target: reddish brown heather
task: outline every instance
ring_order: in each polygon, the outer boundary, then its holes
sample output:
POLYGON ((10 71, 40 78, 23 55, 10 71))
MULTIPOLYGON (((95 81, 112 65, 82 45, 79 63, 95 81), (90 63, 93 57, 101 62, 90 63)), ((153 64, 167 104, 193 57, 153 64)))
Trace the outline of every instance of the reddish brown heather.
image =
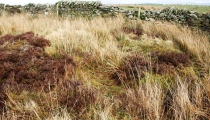
POLYGON ((124 83, 124 80, 129 80, 136 79, 140 78, 144 76, 144 72, 149 70, 150 65, 149 61, 142 57, 143 56, 138 55, 135 55, 125 58, 124 62, 121 65, 119 69, 112 74, 111 75, 112 78, 115 79, 120 80, 117 82, 121 82, 123 81, 124 83))
POLYGON ((153 71, 159 74, 170 73, 172 73, 174 70, 174 68, 179 67, 179 68, 182 67, 186 67, 190 65, 190 59, 189 54, 173 52, 170 52, 162 53, 157 52, 152 55, 157 57, 157 60, 152 64, 154 64, 153 67, 153 71))
POLYGON ((96 102, 97 98, 97 92, 94 88, 90 88, 82 84, 81 82, 77 81, 63 81, 62 83, 58 85, 58 90, 56 91, 60 94, 58 96, 59 100, 58 100, 61 106, 67 107, 69 111, 72 111, 76 113, 77 118, 80 118, 83 114, 81 113, 88 112, 88 107, 96 102))
POLYGON ((118 82, 126 81, 131 80, 139 79, 143 77, 145 72, 151 72, 159 74, 170 74, 174 72, 175 68, 179 68, 189 66, 190 64, 190 59, 188 54, 172 52, 162 53, 157 52, 151 55, 153 61, 149 60, 145 58, 140 55, 133 55, 124 59, 124 61, 120 66, 115 72, 111 73, 111 78, 118 80, 118 82))
POLYGON ((124 27, 123 30, 124 32, 128 34, 131 33, 132 33, 138 36, 139 38, 143 33, 143 29, 135 28, 124 27))
POLYGON ((2 102, 6 99, 5 95, 3 91, 8 88, 17 92, 21 92, 24 89, 30 91, 35 91, 44 89, 44 91, 47 91, 49 87, 53 88, 57 84, 59 80, 65 79, 65 76, 72 77, 76 66, 72 58, 67 56, 62 56, 58 59, 51 57, 44 52, 44 47, 50 46, 50 41, 41 37, 36 36, 33 32, 28 32, 16 36, 6 35, 0 38, 0 91, 2 92, 0 96, 0 108, 2 108, 2 102))

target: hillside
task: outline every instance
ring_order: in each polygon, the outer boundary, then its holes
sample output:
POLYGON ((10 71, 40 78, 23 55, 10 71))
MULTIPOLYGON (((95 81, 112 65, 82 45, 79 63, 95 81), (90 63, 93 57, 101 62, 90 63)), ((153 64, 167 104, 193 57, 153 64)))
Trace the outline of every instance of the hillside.
POLYGON ((43 119, 54 120, 85 119, 107 120, 112 119, 130 119, 134 120, 145 119, 175 119, 208 120, 210 117, 210 35, 197 29, 192 29, 186 26, 174 23, 159 21, 154 22, 128 19, 122 16, 102 18, 98 16, 91 19, 83 17, 70 18, 61 18, 51 15, 46 16, 42 15, 35 17, 25 14, 16 14, 12 15, 4 14, 0 17, 0 102, 0 115, 1 119, 43 119))

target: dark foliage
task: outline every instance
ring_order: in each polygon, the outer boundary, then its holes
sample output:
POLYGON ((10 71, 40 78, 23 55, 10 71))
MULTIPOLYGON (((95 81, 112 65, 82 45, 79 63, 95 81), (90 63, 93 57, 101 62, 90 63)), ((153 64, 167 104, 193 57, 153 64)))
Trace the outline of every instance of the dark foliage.
MULTIPOLYGON (((76 66, 72 58, 67 56, 62 56, 61 59, 58 59, 51 57, 44 52, 44 47, 50 46, 50 42, 42 37, 35 36, 33 32, 29 32, 15 36, 10 35, 6 35, 0 38, 0 91, 4 91, 4 89, 9 88, 17 92, 21 92, 24 88, 24 90, 32 91, 43 90, 47 92, 50 84, 51 89, 56 85, 59 80, 64 80, 66 75, 70 77, 72 76, 76 66)), ((0 97, 0 101, 4 101, 5 97, 4 92, 2 92, 0 97)), ((0 106, 2 106, 2 103, 0 103, 0 106)))
POLYGON ((120 80, 117 82, 121 82, 123 81, 124 83, 124 80, 130 80, 141 79, 139 78, 144 77, 144 72, 149 70, 150 66, 150 62, 141 56, 139 55, 135 55, 133 56, 132 56, 125 58, 124 62, 123 62, 118 70, 111 74, 111 76, 113 79, 120 80))
POLYGON ((188 66, 189 64, 190 66, 190 60, 189 55, 182 53, 171 52, 163 53, 157 53, 159 52, 152 54, 153 55, 151 57, 156 59, 153 59, 153 61, 150 60, 150 61, 145 58, 141 57, 141 55, 133 55, 124 59, 123 63, 120 66, 115 72, 111 73, 111 78, 115 79, 121 82, 127 80, 132 80, 139 79, 143 77, 144 77, 144 73, 148 71, 149 72, 151 72, 159 74, 170 74, 174 72, 175 68, 179 68, 188 66))
POLYGON ((2 86, 0 86, 0 113, 4 112, 5 111, 5 107, 4 100, 7 99, 7 98, 3 90, 2 91, 2 86))
POLYGON ((132 33, 138 36, 139 38, 142 34, 143 36, 143 29, 135 28, 124 27, 123 30, 124 32, 130 34, 128 33, 132 33))
POLYGON ((61 105, 66 107, 71 111, 75 112, 78 119, 79 118, 82 116, 82 113, 87 112, 87 109, 90 105, 95 103, 97 98, 97 91, 93 88, 89 88, 83 85, 81 82, 77 81, 64 81, 57 87, 63 89, 58 89, 59 94, 60 93, 58 97, 61 105))
POLYGON ((181 65, 186 66, 190 64, 190 59, 188 54, 173 52, 166 52, 168 53, 161 54, 157 54, 159 64, 160 63, 166 63, 168 65, 174 65, 172 66, 177 67, 181 65))

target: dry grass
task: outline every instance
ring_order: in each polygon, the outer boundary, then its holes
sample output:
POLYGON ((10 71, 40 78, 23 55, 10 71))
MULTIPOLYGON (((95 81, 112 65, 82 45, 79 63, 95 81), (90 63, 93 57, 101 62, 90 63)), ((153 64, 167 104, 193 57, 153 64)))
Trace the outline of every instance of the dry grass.
POLYGON ((165 40, 172 40, 177 43, 177 45, 181 50, 197 57, 197 60, 203 64, 202 66, 207 70, 210 71, 210 51, 210 44, 208 36, 199 31, 193 31, 186 27, 182 27, 179 25, 178 25, 171 23, 167 23, 167 25, 163 23, 157 23, 159 24, 152 23, 148 23, 150 24, 143 24, 144 31, 149 35, 155 37, 159 37, 165 40))
MULTIPOLYGON (((52 46, 45 49, 46 53, 54 57, 58 57, 62 54, 68 54, 73 57, 77 65, 77 69, 70 81, 61 80, 54 89, 48 88, 50 92, 31 92, 26 90, 20 93, 13 91, 6 91, 8 99, 2 102, 6 105, 6 111, 0 115, 1 119, 47 119, 52 120, 87 119, 100 119, 104 120, 115 119, 130 119, 134 120, 145 119, 155 120, 170 119, 178 120, 187 119, 199 119, 206 120, 210 118, 210 52, 210 45, 209 38, 203 33, 189 29, 189 28, 170 23, 157 23, 126 20, 121 16, 113 18, 101 18, 99 17, 91 19, 82 18, 68 19, 62 19, 51 16, 39 16, 37 19, 27 15, 15 15, 11 16, 4 14, 0 19, 0 36, 7 34, 17 35, 28 31, 32 31, 40 36, 50 40, 52 46), (144 76, 138 78, 137 82, 130 84, 130 81, 120 85, 116 84, 116 81, 109 77, 110 73, 116 72, 120 68, 126 57, 128 58, 135 53, 140 55, 144 58, 148 60, 148 63, 152 63, 155 57, 152 53, 145 52, 142 47, 147 45, 152 42, 154 46, 158 45, 165 42, 159 43, 153 40, 157 38, 168 41, 182 53, 188 53, 190 56, 190 61, 193 65, 178 67, 174 66, 173 74, 158 74, 154 72, 144 71, 144 76), (143 38, 140 33, 138 37, 130 37, 135 35, 133 28, 140 30, 143 29, 143 38), (132 32, 123 31, 124 28, 132 28, 132 32)), ((131 66, 141 68, 140 61, 136 61, 137 65, 131 66)), ((135 76, 130 75, 131 82, 135 76)), ((133 72, 131 69, 129 72, 133 72)))
POLYGON ((15 16, 4 16, 0 18, 2 22, 0 23, 2 34, 16 34, 23 33, 28 31, 32 31, 41 36, 47 39, 51 40, 53 48, 48 48, 46 53, 52 53, 56 51, 62 53, 69 53, 71 54, 73 50, 75 50, 86 53, 90 53, 91 57, 96 59, 99 61, 103 61, 107 58, 117 62, 120 60, 124 53, 123 53, 117 48, 117 44, 113 37, 110 35, 110 31, 114 29, 119 28, 123 23, 122 16, 114 20, 114 21, 110 18, 105 19, 101 18, 94 19, 92 20, 88 20, 83 18, 79 18, 75 20, 61 19, 51 17, 41 16, 37 19, 38 18, 31 18, 30 16, 20 15, 15 16))

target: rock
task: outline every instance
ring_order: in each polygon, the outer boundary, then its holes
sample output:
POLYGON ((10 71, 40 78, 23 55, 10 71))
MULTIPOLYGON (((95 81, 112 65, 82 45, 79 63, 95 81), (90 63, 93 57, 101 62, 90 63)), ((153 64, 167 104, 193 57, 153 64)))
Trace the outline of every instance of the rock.
POLYGON ((140 12, 140 18, 141 20, 145 20, 146 18, 146 13, 144 12, 140 12))
POLYGON ((173 7, 169 8, 167 13, 170 14, 175 10, 175 6, 171 6, 173 7))
POLYGON ((167 15, 165 13, 161 13, 160 16, 160 18, 163 18, 167 15))
POLYGON ((17 7, 9 6, 11 7, 7 7, 6 10, 9 14, 21 13, 20 9, 16 8, 17 7))
POLYGON ((131 19, 135 17, 132 15, 128 15, 128 19, 129 18, 131 19))
POLYGON ((194 19, 198 19, 198 17, 194 14, 189 14, 190 17, 194 19))
POLYGON ((119 10, 120 13, 126 13, 128 11, 124 10, 119 10))
POLYGON ((46 15, 50 14, 48 12, 44 12, 45 16, 46 15))
MULTIPOLYGON (((62 17, 68 17, 83 16, 92 17, 97 16, 101 16, 108 17, 115 16, 120 13, 130 19, 135 19, 138 15, 138 10, 129 10, 123 9, 117 6, 112 6, 102 5, 101 2, 87 1, 65 1, 61 2, 61 1, 53 5, 47 4, 32 4, 30 3, 24 6, 9 6, 8 4, 5 10, 11 14, 12 13, 18 13, 22 12, 31 13, 34 18, 40 14, 46 14, 44 15, 53 14, 57 14, 57 8, 59 11, 59 15, 62 17)), ((140 19, 143 20, 153 21, 158 20, 165 20, 177 22, 191 26, 200 26, 202 29, 210 31, 210 13, 204 14, 199 13, 194 11, 190 11, 186 9, 178 9, 174 7, 169 7, 162 10, 157 11, 145 10, 141 10, 140 13, 140 19)), ((5 6, 4 4, 0 4, 0 14, 1 16, 3 9, 4 11, 5 6)))
POLYGON ((171 15, 171 20, 173 21, 177 21, 177 16, 173 15, 171 15))
POLYGON ((210 19, 210 13, 206 15, 208 16, 207 17, 210 19))
POLYGON ((160 11, 156 11, 155 15, 156 13, 156 15, 160 15, 160 11))
POLYGON ((195 14, 195 11, 189 11, 190 14, 195 14))
POLYGON ((155 19, 153 18, 148 18, 148 21, 155 22, 155 19))
POLYGON ((107 9, 109 7, 107 6, 103 5, 98 8, 100 9, 107 9))

